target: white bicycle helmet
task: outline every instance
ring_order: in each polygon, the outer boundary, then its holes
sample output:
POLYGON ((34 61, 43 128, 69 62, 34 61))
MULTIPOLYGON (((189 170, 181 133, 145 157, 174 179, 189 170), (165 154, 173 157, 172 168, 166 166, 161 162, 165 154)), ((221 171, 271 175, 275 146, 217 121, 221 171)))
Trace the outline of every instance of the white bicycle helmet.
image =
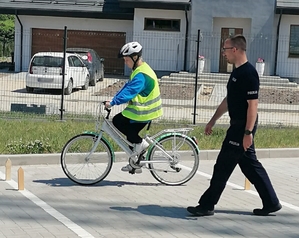
POLYGON ((127 56, 131 57, 136 56, 136 55, 141 56, 142 52, 142 46, 137 42, 130 42, 126 44, 121 48, 121 49, 118 55, 118 59, 119 58, 127 56))

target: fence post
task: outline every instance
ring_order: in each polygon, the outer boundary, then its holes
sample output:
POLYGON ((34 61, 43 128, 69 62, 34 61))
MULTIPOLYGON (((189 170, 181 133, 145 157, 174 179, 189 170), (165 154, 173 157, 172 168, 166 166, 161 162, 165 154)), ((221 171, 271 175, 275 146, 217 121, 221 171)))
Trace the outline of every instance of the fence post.
POLYGON ((244 190, 250 190, 250 182, 246 177, 245 180, 244 190))
POLYGON ((63 48, 64 46, 63 51, 63 60, 62 77, 62 81, 61 102, 60 113, 61 111, 60 120, 63 120, 64 106, 64 94, 65 78, 65 67, 66 55, 67 39, 67 28, 65 25, 64 32, 64 36, 63 40, 64 38, 63 48))
POLYGON ((198 75, 198 60, 199 50, 200 34, 200 29, 198 29, 197 44, 196 62, 196 65, 195 69, 196 67, 195 78, 195 87, 194 104, 193 119, 193 123, 195 126, 196 122, 196 117, 197 113, 196 115, 197 98, 197 91, 198 75))
POLYGON ((18 170, 18 190, 24 190, 24 171, 21 166, 18 170))
POLYGON ((6 169, 5 176, 5 180, 11 180, 11 168, 12 164, 10 159, 7 159, 6 163, 5 164, 6 169))

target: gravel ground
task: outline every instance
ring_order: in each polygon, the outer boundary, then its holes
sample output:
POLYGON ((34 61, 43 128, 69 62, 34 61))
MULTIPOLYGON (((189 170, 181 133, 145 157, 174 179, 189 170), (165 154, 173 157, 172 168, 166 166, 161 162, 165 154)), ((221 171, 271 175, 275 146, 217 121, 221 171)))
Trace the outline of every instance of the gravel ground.
MULTIPOLYGON (((299 105, 299 88, 278 88, 272 87, 262 86, 260 87, 259 100, 260 103, 287 104, 299 105)), ((194 98, 194 86, 187 84, 170 84, 161 82, 160 85, 160 89, 162 98, 169 99, 175 99, 190 100, 194 98)), ((121 80, 95 93, 94 95, 99 96, 113 96, 116 92, 120 90, 126 82, 125 80, 121 80)), ((198 98, 202 100, 209 100, 210 96, 213 91, 213 86, 204 86, 199 95, 198 94, 198 98)), ((3 70, 0 70, 0 79, 8 73, 6 72, 1 72, 3 70)), ((201 87, 198 85, 198 89, 201 87)))
MULTIPOLYGON (((261 103, 290 104, 299 105, 299 92, 298 88, 279 88, 263 86, 260 89, 259 98, 259 102, 261 103)), ((175 99, 190 100, 194 98, 194 85, 174 84, 166 84, 160 83, 160 89, 162 98, 169 99, 175 99)), ((124 81, 120 81, 113 84, 104 89, 102 89, 98 92, 95 93, 95 95, 108 96, 112 96, 118 91, 122 88, 125 82, 124 81)), ((201 91, 199 97, 200 98, 208 100, 213 91, 213 87, 205 87, 201 91)), ((200 85, 197 87, 200 88, 200 85)))

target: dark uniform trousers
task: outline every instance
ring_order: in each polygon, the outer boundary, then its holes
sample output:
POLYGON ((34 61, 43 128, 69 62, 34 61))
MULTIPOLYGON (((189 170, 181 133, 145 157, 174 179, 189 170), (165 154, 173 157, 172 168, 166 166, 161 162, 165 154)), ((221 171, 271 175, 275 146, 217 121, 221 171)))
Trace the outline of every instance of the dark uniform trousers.
MULTIPOLYGON (((272 207, 278 204, 279 201, 266 171, 262 165, 257 159, 255 151, 254 142, 247 151, 244 151, 242 142, 243 142, 244 131, 245 125, 243 124, 231 124, 224 141, 220 152, 217 158, 209 188, 205 192, 200 198, 199 203, 202 207, 212 211, 219 200, 229 178, 237 164, 238 164, 242 172, 255 187, 262 201, 264 208, 272 207), (233 143, 237 141, 240 143, 233 143)), ((256 125, 253 130, 253 137, 256 131, 256 125)))

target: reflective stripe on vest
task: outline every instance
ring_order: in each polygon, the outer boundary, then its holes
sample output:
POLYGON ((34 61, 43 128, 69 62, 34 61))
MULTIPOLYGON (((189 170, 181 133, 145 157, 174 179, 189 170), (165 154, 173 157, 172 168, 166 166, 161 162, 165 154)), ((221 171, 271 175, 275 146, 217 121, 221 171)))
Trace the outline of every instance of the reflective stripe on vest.
POLYGON ((132 80, 136 74, 141 73, 145 74, 147 76, 146 79, 151 78, 149 79, 155 81, 154 87, 150 93, 147 97, 143 97, 139 94, 129 102, 128 106, 123 110, 122 114, 126 117, 133 120, 140 121, 146 121, 154 119, 159 117, 163 114, 162 111, 162 104, 158 82, 156 75, 152 69, 151 69, 147 63, 143 62, 143 64, 134 70, 131 75, 130 80, 132 80))

